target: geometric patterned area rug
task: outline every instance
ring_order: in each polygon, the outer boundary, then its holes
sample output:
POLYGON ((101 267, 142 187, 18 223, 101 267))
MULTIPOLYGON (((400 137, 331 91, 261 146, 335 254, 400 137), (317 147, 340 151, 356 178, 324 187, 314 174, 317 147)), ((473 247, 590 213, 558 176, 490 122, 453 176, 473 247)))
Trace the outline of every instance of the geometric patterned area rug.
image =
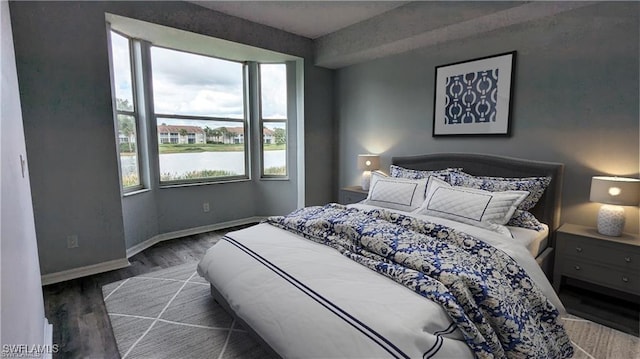
MULTIPOLYGON (((102 288, 104 299, 121 357, 127 359, 172 358, 268 358, 272 356, 217 303, 210 294, 209 284, 195 272, 197 263, 193 262, 130 278, 106 285, 102 288)), ((570 315, 562 321, 574 345, 575 353, 574 358, 640 358, 640 338, 607 327, 575 316, 570 315)))
POLYGON ((121 357, 130 359, 167 358, 267 358, 271 355, 242 328, 235 322, 233 317, 214 301, 210 293, 209 284, 196 273, 196 262, 164 269, 159 271, 133 277, 103 286, 102 290, 104 300, 121 357))
POLYGON ((574 358, 581 359, 605 359, 640 358, 640 338, 608 327, 573 315, 569 315, 563 319, 563 324, 574 346, 574 358))

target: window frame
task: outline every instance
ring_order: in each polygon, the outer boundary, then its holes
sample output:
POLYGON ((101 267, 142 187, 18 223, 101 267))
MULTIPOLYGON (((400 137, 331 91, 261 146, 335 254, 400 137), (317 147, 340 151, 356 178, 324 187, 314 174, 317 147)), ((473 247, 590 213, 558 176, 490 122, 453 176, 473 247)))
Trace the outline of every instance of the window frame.
POLYGON ((288 65, 286 62, 258 62, 256 68, 257 76, 257 90, 258 112, 260 139, 260 178, 270 180, 288 180, 290 171, 289 160, 289 107, 289 88, 288 84, 289 80, 288 65), (282 119, 280 118, 271 118, 265 119, 263 116, 262 80, 262 70, 261 65, 284 65, 285 71, 286 90, 287 108, 287 117, 282 119), (264 165, 265 161, 264 140, 264 129, 265 123, 285 123, 285 175, 271 174, 265 174, 265 170, 264 165))
POLYGON ((114 115, 114 122, 117 138, 116 142, 118 155, 117 157, 119 169, 119 180, 121 189, 123 194, 127 194, 145 189, 146 187, 143 180, 143 170, 141 154, 140 114, 139 103, 137 96, 137 70, 134 64, 134 44, 135 38, 114 29, 108 24, 107 28, 109 40, 108 42, 110 62, 110 70, 112 86, 112 103, 114 115), (117 100, 117 94, 115 88, 115 67, 113 61, 113 46, 111 33, 114 33, 128 40, 130 77, 132 92, 132 101, 133 111, 122 110, 118 109, 117 100), (138 180, 138 184, 131 186, 125 186, 123 182, 119 135, 120 134, 119 117, 120 115, 132 117, 135 128, 135 151, 138 180))
MULTIPOLYGON (((248 103, 248 67, 247 62, 227 59, 206 54, 198 53, 180 49, 152 44, 150 48, 154 47, 189 54, 207 57, 219 60, 237 63, 242 65, 243 103, 243 118, 233 118, 195 115, 173 114, 159 113, 155 111, 155 104, 153 104, 154 109, 151 116, 154 122, 154 132, 157 138, 157 146, 158 180, 160 187, 174 187, 183 185, 206 184, 211 184, 246 180, 250 180, 250 152, 249 141, 245 141, 249 136, 249 127, 250 107, 248 103), (157 129, 158 123, 162 123, 162 119, 178 119, 190 121, 201 121, 242 123, 243 129, 243 140, 244 174, 235 176, 208 177, 193 179, 184 179, 163 181, 160 165, 160 140, 157 134, 157 129)), ((151 65, 150 69, 151 75, 151 79, 149 84, 151 93, 153 93, 153 70, 151 65)), ((169 135, 169 144, 173 136, 169 135)), ((152 64, 152 58, 150 58, 150 64, 152 64)), ((205 135, 205 144, 206 142, 206 133, 205 135)))
MULTIPOLYGON (((111 30, 131 40, 134 51, 128 55, 133 57, 134 74, 132 80, 135 84, 135 97, 138 150, 139 161, 137 162, 142 189, 137 191, 131 189, 130 193, 122 193, 123 197, 165 188, 175 188, 224 183, 247 182, 247 181, 304 179, 304 164, 295 160, 304 154, 304 136, 304 113, 300 110, 303 99, 303 59, 297 56, 280 53, 267 52, 251 46, 235 43, 231 46, 224 40, 209 36, 161 26, 111 14, 105 13, 107 30, 111 30), (244 172, 240 179, 229 177, 213 177, 193 180, 160 181, 157 123, 154 105, 153 83, 151 53, 152 46, 245 64, 244 99, 244 147, 236 150, 244 150, 244 172), (286 96, 287 105, 285 118, 261 120, 262 105, 263 101, 259 92, 259 64, 278 64, 286 66, 286 96), (286 149, 282 157, 275 162, 272 167, 282 164, 286 166, 286 176, 282 174, 264 176, 265 136, 263 129, 265 125, 286 128, 286 149), (176 30, 181 35, 174 37, 176 30), (135 29, 145 29, 142 32, 135 29)), ((297 183, 298 204, 303 203, 304 195, 303 181, 297 183)), ((177 168, 175 172, 182 174, 193 170, 177 168)), ((175 121, 173 125, 190 125, 185 122, 175 121)), ((181 110, 168 108, 168 112, 185 112, 181 110)), ((193 123, 197 126, 206 128, 206 123, 193 123)), ((236 156, 235 166, 237 172, 240 162, 236 156)), ((118 131, 114 131, 114 141, 118 141, 118 131)), ((210 118, 214 120, 222 120, 226 122, 227 118, 210 118)), ((195 130, 198 137, 200 142, 200 130, 195 130)), ((234 125, 227 123, 222 125, 229 127, 234 125)), ((239 95, 240 87, 235 92, 239 95)), ((218 142, 215 137, 208 137, 218 142)), ((122 168, 119 163, 119 174, 122 168)))

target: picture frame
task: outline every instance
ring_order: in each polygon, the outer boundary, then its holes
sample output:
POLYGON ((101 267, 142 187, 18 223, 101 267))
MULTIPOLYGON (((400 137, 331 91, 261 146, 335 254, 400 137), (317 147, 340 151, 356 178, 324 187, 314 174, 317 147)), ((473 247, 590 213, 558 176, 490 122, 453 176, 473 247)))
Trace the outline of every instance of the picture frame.
POLYGON ((514 78, 513 74, 515 69, 516 51, 504 53, 438 66, 435 69, 434 106, 433 121, 433 136, 510 136, 510 127, 513 100, 514 78))

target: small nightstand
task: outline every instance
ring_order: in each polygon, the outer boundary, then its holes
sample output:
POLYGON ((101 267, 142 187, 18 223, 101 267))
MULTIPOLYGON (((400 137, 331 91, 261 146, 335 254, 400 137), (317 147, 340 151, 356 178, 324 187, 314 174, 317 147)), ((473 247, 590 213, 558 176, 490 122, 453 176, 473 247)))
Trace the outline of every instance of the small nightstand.
POLYGON ((350 204, 359 202, 367 198, 368 192, 369 191, 363 190, 361 186, 349 186, 340 189, 339 198, 339 202, 342 204, 350 204))
POLYGON ((564 277, 571 278, 637 296, 635 302, 640 302, 640 235, 624 234, 620 237, 611 237, 598 234, 595 228, 569 224, 565 224, 557 230, 553 286, 558 293, 564 277))
POLYGON ((556 243, 553 285, 568 312, 578 316, 636 336, 640 336, 640 236, 627 234, 620 237, 609 237, 598 234, 595 228, 569 224, 565 224, 556 231, 556 243))

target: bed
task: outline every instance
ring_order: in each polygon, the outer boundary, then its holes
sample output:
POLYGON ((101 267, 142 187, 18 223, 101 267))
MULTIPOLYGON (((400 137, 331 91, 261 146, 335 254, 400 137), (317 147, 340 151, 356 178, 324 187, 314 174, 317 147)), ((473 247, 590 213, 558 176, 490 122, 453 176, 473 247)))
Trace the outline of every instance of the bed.
POLYGON ((573 349, 559 319, 566 311, 548 281, 555 231, 559 225, 563 164, 478 154, 446 153, 392 158, 392 169, 405 171, 392 177, 374 175, 368 201, 346 206, 335 204, 302 208, 286 216, 272 217, 260 224, 228 234, 208 251, 198 266, 198 272, 211 283, 212 296, 257 337, 274 356, 288 358, 415 358, 571 357, 573 349), (486 177, 513 179, 536 177, 546 179, 544 190, 527 210, 544 224, 543 230, 524 231, 527 243, 518 242, 519 232, 507 224, 460 222, 456 215, 473 211, 483 196, 493 198, 482 210, 482 216, 504 216, 508 207, 510 216, 528 200, 533 191, 486 189, 486 177), (385 189, 402 192, 406 188, 412 189, 407 203, 389 206, 384 197, 375 197, 385 189), (465 205, 449 218, 441 216, 442 209, 459 200, 465 205), (465 186, 451 185, 453 179, 464 182, 465 186))

